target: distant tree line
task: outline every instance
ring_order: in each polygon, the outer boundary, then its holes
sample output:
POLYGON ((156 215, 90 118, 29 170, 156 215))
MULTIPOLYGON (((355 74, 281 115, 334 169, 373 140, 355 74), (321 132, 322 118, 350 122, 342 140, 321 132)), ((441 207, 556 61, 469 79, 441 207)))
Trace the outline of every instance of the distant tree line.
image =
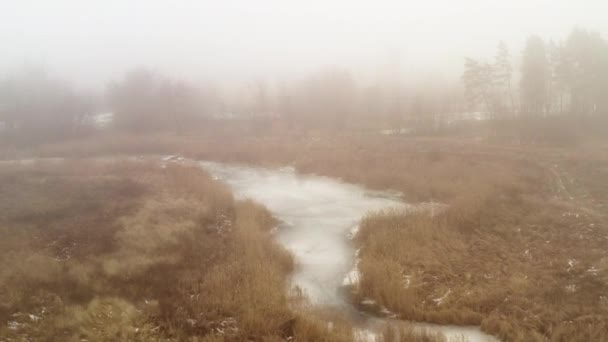
POLYGON ((349 71, 339 68, 331 68, 312 73, 300 79, 271 84, 258 80, 238 91, 233 89, 223 96, 212 86, 202 86, 167 77, 146 69, 138 69, 128 72, 121 80, 109 84, 104 95, 94 96, 77 92, 68 84, 39 71, 29 71, 13 74, 0 80, 0 141, 44 142, 91 133, 91 118, 102 111, 113 112, 112 129, 130 132, 169 132, 181 134, 198 131, 219 121, 241 124, 250 122, 251 131, 262 133, 277 126, 282 129, 317 130, 396 130, 400 132, 429 133, 452 131, 467 119, 488 119, 468 121, 489 123, 497 135, 506 132, 518 138, 537 139, 541 131, 569 130, 573 121, 596 129, 598 120, 608 121, 608 43, 595 33, 575 29, 565 41, 547 42, 536 36, 529 38, 515 65, 505 43, 500 42, 494 60, 489 62, 466 58, 461 83, 429 80, 417 81, 402 79, 397 70, 389 69, 385 76, 369 83, 360 83, 349 71), (569 118, 557 128, 558 118, 569 118))
POLYGON ((95 116, 105 111, 112 113, 112 128, 130 132, 142 132, 167 131, 181 134, 200 127, 205 118, 209 116, 213 104, 217 103, 213 93, 191 85, 185 82, 168 78, 144 69, 138 69, 127 73, 123 80, 110 84, 103 96, 76 92, 67 82, 51 77, 43 70, 21 70, 0 80, 0 142, 9 143, 41 143, 91 134, 95 130, 94 123, 95 116))
POLYGON ((170 79, 145 69, 137 69, 127 73, 122 81, 113 83, 108 87, 107 94, 108 104, 114 115, 114 126, 118 129, 134 132, 169 131, 181 134, 200 126, 206 117, 210 116, 216 101, 210 98, 214 95, 205 92, 201 89, 183 81, 170 79))
POLYGON ((0 116, 2 140, 21 142, 39 142, 60 139, 78 134, 85 120, 87 115, 91 113, 93 102, 92 97, 77 93, 65 82, 52 78, 42 70, 27 70, 15 74, 0 81, 0 116))
POLYGON ((546 42, 537 36, 530 36, 515 64, 505 42, 500 42, 495 56, 491 62, 465 58, 462 86, 444 82, 407 82, 391 75, 367 84, 360 83, 346 70, 338 68, 322 70, 295 81, 283 83, 271 90, 261 82, 255 90, 247 112, 280 119, 287 127, 338 129, 353 129, 388 128, 422 133, 444 132, 463 120, 484 122, 498 132, 515 135, 519 138, 531 139, 540 138, 540 130, 545 129, 545 134, 554 133, 555 129, 568 130, 572 120, 592 126, 599 120, 608 120, 608 44, 599 34, 576 29, 562 42, 546 42), (562 127, 555 127, 556 122, 564 118, 562 127))
POLYGON ((513 87, 514 71, 506 45, 500 42, 494 62, 482 62, 469 58, 465 60, 463 79, 465 87, 466 100, 470 108, 484 111, 489 117, 496 118, 519 117, 543 117, 568 114, 580 117, 608 116, 608 43, 598 34, 577 29, 573 31, 565 41, 557 42, 546 42, 537 36, 530 36, 523 50, 519 70, 519 87, 513 87))
POLYGON ((430 131, 438 129, 457 113, 464 109, 460 86, 452 84, 401 82, 397 79, 381 78, 374 82, 368 83, 357 82, 356 78, 349 71, 339 68, 331 68, 316 72, 297 80, 281 84, 273 92, 275 101, 271 99, 268 112, 286 126, 309 129, 350 130, 363 130, 392 128, 397 129, 408 127, 421 131, 430 131))

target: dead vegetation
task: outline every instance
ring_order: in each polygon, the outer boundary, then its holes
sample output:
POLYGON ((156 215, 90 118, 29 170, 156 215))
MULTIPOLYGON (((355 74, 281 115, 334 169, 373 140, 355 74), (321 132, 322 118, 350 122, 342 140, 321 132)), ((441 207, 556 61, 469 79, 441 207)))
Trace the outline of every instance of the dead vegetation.
MULTIPOLYGON (((350 133, 330 136, 322 133, 282 132, 252 135, 248 130, 231 128, 196 136, 154 135, 121 135, 111 134, 93 139, 70 141, 43 145, 34 149, 3 150, 1 156, 5 159, 35 156, 40 157, 76 157, 124 155, 128 156, 174 154, 197 159, 274 166, 294 165, 299 172, 314 173, 343 179, 349 182, 363 184, 368 187, 381 190, 391 189, 401 191, 408 201, 415 202, 432 200, 447 202, 473 187, 500 184, 496 180, 506 177, 510 180, 514 172, 512 164, 506 164, 497 154, 517 154, 522 151, 499 146, 485 147, 476 143, 454 139, 405 139, 397 137, 381 136, 369 133, 359 135, 350 133)), ((528 152, 518 157, 524 162, 532 157, 528 152)))
POLYGON ((589 341, 604 340, 608 308, 606 296, 608 273, 605 250, 608 194, 605 190, 606 148, 596 142, 574 147, 495 145, 462 139, 414 138, 368 135, 271 134, 263 137, 231 132, 218 132, 206 137, 121 137, 48 145, 34 151, 5 151, 5 156, 31 155, 56 156, 126 154, 179 154, 195 158, 266 165, 294 165, 298 171, 337 177, 376 189, 393 189, 401 191, 408 202, 435 201, 450 204, 449 210, 435 216, 395 212, 374 214, 364 219, 357 243, 360 248, 362 280, 355 299, 370 298, 404 318, 438 323, 482 325, 482 329, 506 341, 589 341))
POLYGON ((349 328, 329 330, 327 323, 293 311, 288 306, 286 282, 293 265, 291 256, 274 242, 269 232, 276 222, 266 209, 252 202, 236 202, 227 188, 197 168, 173 165, 164 168, 142 162, 78 162, 34 163, 30 165, 5 164, 0 171, 0 322, 0 335, 3 341, 37 340, 152 341, 184 340, 199 341, 234 340, 281 340, 290 337, 300 340, 349 341, 352 337, 349 328))
MULTIPOLYGON (((357 291, 358 299, 370 298, 404 318, 418 321, 470 325, 481 325, 482 329, 506 341, 602 341, 607 339, 608 303, 605 294, 608 289, 608 270, 605 266, 606 219, 601 203, 606 203, 606 194, 578 198, 583 188, 564 192, 552 172, 542 166, 549 159, 540 159, 536 162, 513 159, 510 154, 501 153, 491 157, 504 167, 499 177, 479 176, 479 184, 471 184, 468 190, 455 197, 447 210, 432 216, 423 212, 416 213, 391 211, 373 214, 363 220, 357 242, 360 248, 362 278, 357 291)), ((576 158, 579 166, 600 162, 596 160, 576 158)), ((456 176, 466 169, 454 164, 449 171, 456 176)), ((572 178, 585 177, 579 172, 571 171, 572 178)), ((575 181, 558 181, 574 188, 575 181)), ((419 172, 425 170, 424 164, 418 164, 419 172)), ((561 166, 565 160, 558 159, 561 166)))

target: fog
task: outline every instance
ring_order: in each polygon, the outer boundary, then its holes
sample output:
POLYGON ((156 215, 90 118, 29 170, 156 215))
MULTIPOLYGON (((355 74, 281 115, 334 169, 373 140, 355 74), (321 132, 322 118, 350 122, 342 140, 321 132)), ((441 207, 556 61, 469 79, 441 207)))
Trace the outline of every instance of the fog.
POLYGON ((350 69, 358 78, 371 79, 398 71, 401 77, 414 81, 423 78, 458 79, 462 73, 462 64, 465 56, 491 59, 500 40, 504 41, 516 57, 529 35, 536 34, 548 40, 559 40, 578 27, 607 34, 608 23, 605 19, 608 4, 601 0, 575 1, 568 0, 504 1, 467 0, 456 3, 445 0, 415 1, 325 1, 315 0, 302 2, 280 1, 85 1, 59 0, 54 1, 3 1, 0 5, 0 40, 2 47, 0 58, 0 73, 5 74, 18 67, 34 65, 40 66, 82 87, 95 90, 102 89, 108 81, 119 79, 126 70, 142 66, 197 83, 239 84, 261 79, 273 80, 297 77, 312 71, 329 66, 338 66, 350 69))
POLYGON ((88 340, 93 341, 334 341, 350 342, 445 341, 494 342, 540 341, 569 342, 608 341, 608 185, 608 0, 579 1, 553 0, 288 1, 113 1, 0 1, 0 341, 88 340))

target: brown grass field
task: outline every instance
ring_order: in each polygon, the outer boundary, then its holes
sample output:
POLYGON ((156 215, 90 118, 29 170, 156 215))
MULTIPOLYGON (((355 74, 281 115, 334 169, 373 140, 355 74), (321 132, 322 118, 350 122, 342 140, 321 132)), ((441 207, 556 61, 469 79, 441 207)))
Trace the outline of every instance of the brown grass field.
POLYGON ((0 319, 0 341, 182 341, 258 340, 280 341, 290 337, 297 340, 348 341, 353 337, 347 324, 336 324, 330 332, 325 321, 290 308, 285 284, 293 265, 291 256, 276 244, 269 232, 276 222, 266 209, 250 201, 236 202, 226 187, 197 168, 171 165, 164 169, 156 165, 140 162, 99 163, 76 161, 62 163, 4 164, 0 171, 0 319))
MULTIPOLYGON (((250 137, 217 132, 211 137, 113 137, 43 146, 37 149, 3 151, 3 158, 30 156, 66 156, 164 154, 179 154, 187 157, 271 166, 290 164, 300 171, 336 177, 376 189, 400 190, 408 202, 436 201, 449 204, 446 210, 434 216, 422 213, 387 212, 370 214, 363 220, 361 230, 355 242, 360 249, 362 281, 354 291, 354 300, 372 298, 404 319, 440 323, 481 325, 482 329, 506 341, 608 341, 608 258, 606 247, 608 240, 608 148, 598 141, 572 147, 492 144, 462 139, 384 137, 367 134, 337 136, 281 134, 250 137)), ((128 255, 138 249, 136 241, 137 231, 126 233, 120 227, 126 225, 135 227, 140 220, 163 220, 169 217, 153 218, 160 209, 179 212, 176 208, 163 208, 164 204, 145 201, 147 178, 133 171, 136 186, 126 193, 146 203, 112 200, 112 210, 122 213, 121 219, 109 224, 117 238, 112 246, 102 248, 104 257, 89 259, 75 270, 65 269, 66 274, 78 274, 63 293, 80 294, 74 300, 80 316, 97 307, 83 306, 83 300, 91 300, 91 289, 109 291, 102 297, 123 298, 137 308, 137 293, 154 293, 155 289, 140 290, 136 278, 122 279, 121 286, 111 286, 116 274, 135 273, 169 264, 171 269, 188 268, 187 248, 177 254, 144 252, 159 247, 153 238, 141 250, 145 257, 128 255), (104 275, 93 285, 77 285, 97 274, 104 275)), ((250 251, 260 260, 278 254, 262 279, 274 283, 256 291, 277 291, 272 307, 277 318, 256 322, 261 306, 248 311, 229 294, 216 302, 201 298, 200 308, 222 307, 210 316, 196 322, 207 322, 208 332, 225 317, 238 317, 239 332, 259 336, 270 336, 290 317, 283 291, 285 275, 291 268, 290 257, 276 247, 250 251)), ((245 285, 230 277, 247 274, 257 280, 257 273, 243 271, 240 262, 230 263, 226 246, 202 271, 212 269, 219 271, 200 274, 195 293, 232 293, 222 283, 245 285), (230 273, 230 267, 213 268, 214 263, 237 266, 238 272, 230 273)), ((162 333, 185 334, 196 327, 181 327, 172 321, 179 314, 190 318, 188 313, 165 311, 149 327, 161 326, 162 333)), ((95 205, 80 200, 64 204, 63 210, 95 213, 95 205)), ((215 198, 213 203, 227 203, 235 227, 240 226, 238 213, 253 204, 233 204, 215 198)), ((39 214, 29 220, 8 218, 34 231, 50 214, 39 214)), ((273 245, 261 228, 245 230, 260 237, 259 246, 273 245)), ((34 280, 44 283, 45 273, 53 268, 42 266, 26 266, 45 268, 34 280)), ((106 190, 91 197, 98 198, 118 196, 106 190)), ((31 201, 43 201, 36 196, 22 200, 31 211, 31 201)), ((38 254, 39 245, 19 252, 38 254)), ((254 258, 241 259, 252 270, 254 258)), ((167 240, 159 224, 157 236, 167 240)), ((172 292, 173 296, 193 290, 186 285, 184 292, 172 292)), ((11 239, 24 239, 16 234, 8 233, 11 239)), ((24 291, 38 286, 17 286, 24 291)), ((246 281, 247 285, 256 288, 256 281, 246 281)), ((387 340, 400 339, 388 332, 387 340)), ((146 287, 154 287, 155 281, 146 281, 146 287)), ((171 309, 164 306, 159 302, 160 312, 171 309)), ((182 281, 171 280, 171 288, 182 281)), ((67 202, 71 196, 61 196, 67 202)))

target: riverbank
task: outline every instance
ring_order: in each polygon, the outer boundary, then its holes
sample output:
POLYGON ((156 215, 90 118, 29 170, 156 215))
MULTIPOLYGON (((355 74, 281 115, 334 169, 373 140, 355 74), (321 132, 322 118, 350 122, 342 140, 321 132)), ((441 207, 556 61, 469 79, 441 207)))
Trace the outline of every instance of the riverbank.
POLYGON ((293 169, 266 169, 240 165, 202 162, 202 166, 219 179, 228 183, 239 197, 251 198, 265 205, 281 222, 275 235, 278 242, 292 253, 297 267, 291 277, 291 285, 304 295, 312 305, 340 312, 350 319, 354 327, 356 341, 380 341, 383 337, 390 341, 454 340, 476 342, 492 342, 497 340, 479 331, 478 327, 465 327, 413 324, 394 319, 384 319, 379 315, 370 315, 350 302, 351 298, 347 292, 358 285, 357 253, 351 240, 363 214, 386 209, 397 210, 409 210, 413 207, 401 201, 394 194, 370 192, 363 188, 324 177, 296 174, 293 169), (394 329, 400 332, 393 336, 383 336, 394 329))
POLYGON ((293 268, 292 256, 276 243, 270 233, 276 222, 265 208, 250 201, 235 201, 230 190, 197 167, 144 162, 36 161, 29 163, 4 163, 0 169, 0 321, 0 340, 100 340, 164 341, 279 340, 290 338, 305 340, 350 341, 353 337, 348 324, 335 319, 331 329, 319 316, 291 310, 286 291, 286 281, 293 268))

